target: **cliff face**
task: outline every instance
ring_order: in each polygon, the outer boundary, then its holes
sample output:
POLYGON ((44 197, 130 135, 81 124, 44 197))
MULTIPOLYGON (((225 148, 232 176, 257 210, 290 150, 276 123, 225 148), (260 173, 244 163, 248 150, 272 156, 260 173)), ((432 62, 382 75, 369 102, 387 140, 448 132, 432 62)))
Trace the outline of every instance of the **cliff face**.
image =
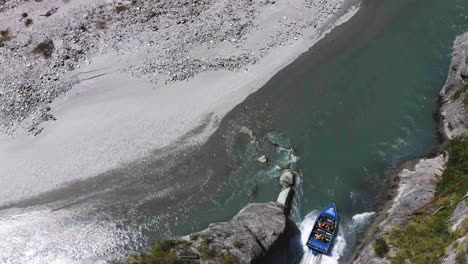
POLYGON ((287 219, 284 206, 278 203, 271 202, 265 203, 249 204, 244 208, 229 222, 211 223, 208 228, 200 232, 192 234, 183 238, 191 243, 194 250, 202 255, 202 261, 199 263, 219 263, 224 256, 232 256, 241 263, 251 263, 266 253, 280 237, 285 232, 287 219))
MULTIPOLYGON (((374 241, 384 233, 389 231, 395 226, 400 226, 403 222, 407 220, 407 215, 421 205, 432 199, 434 195, 435 188, 432 182, 438 177, 442 175, 444 168, 445 160, 442 154, 434 158, 424 159, 418 160, 414 167, 402 169, 397 176, 399 180, 398 187, 393 203, 388 211, 381 213, 385 214, 382 218, 376 217, 376 221, 381 221, 371 226, 372 231, 368 230, 373 234, 366 237, 367 243, 362 248, 358 248, 358 252, 357 259, 353 262, 357 264, 367 263, 365 264, 376 263, 391 263, 388 259, 379 257, 375 254, 373 246, 374 241)), ((389 244, 389 256, 395 256, 395 249, 389 244)))
POLYGON ((466 95, 468 88, 468 31, 455 40, 453 49, 452 60, 446 83, 440 92, 440 96, 442 99, 442 104, 440 108, 440 113, 441 117, 440 128, 443 136, 447 139, 452 139, 459 136, 468 134, 468 114, 467 110, 468 104, 468 99, 466 95))
MULTIPOLYGON (((435 191, 434 181, 443 174, 448 156, 440 155, 433 158, 427 158, 411 161, 415 165, 400 170, 396 177, 398 181, 393 201, 376 217, 374 222, 366 233, 365 240, 358 248, 353 263, 390 263, 390 259, 378 257, 374 250, 374 244, 376 239, 396 227, 401 227, 408 219, 408 214, 434 197, 435 191)), ((445 141, 468 134, 468 115, 467 111, 468 101, 467 93, 468 85, 468 31, 454 41, 452 59, 446 83, 439 94, 441 99, 440 114, 440 131, 445 141)), ((466 205, 463 199, 456 208, 451 221, 453 232, 459 224, 466 220, 466 205)), ((452 263, 456 256, 456 247, 460 245, 466 245, 466 237, 458 240, 447 248, 446 253, 447 257, 444 263, 452 263)), ((394 257, 397 251, 390 244, 387 256, 394 257)))

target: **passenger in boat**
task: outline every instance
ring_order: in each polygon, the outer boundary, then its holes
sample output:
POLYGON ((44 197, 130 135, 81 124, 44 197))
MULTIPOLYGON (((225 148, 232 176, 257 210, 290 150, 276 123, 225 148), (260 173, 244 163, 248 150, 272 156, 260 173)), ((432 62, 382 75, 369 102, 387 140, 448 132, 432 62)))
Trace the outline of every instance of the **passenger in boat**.
POLYGON ((325 227, 325 223, 320 221, 319 220, 318 225, 320 228, 324 228, 325 227))

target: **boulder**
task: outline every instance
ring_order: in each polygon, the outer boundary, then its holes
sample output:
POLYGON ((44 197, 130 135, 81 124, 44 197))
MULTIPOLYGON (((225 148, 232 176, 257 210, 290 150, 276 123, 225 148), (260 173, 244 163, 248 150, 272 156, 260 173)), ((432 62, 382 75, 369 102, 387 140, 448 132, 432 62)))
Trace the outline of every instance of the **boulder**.
POLYGON ((265 255, 269 250, 280 238, 285 231, 287 218, 283 204, 272 202, 267 203, 257 203, 249 204, 242 209, 231 221, 227 222, 211 223, 206 230, 181 238, 191 244, 191 250, 200 254, 201 258, 200 263, 222 263, 225 259, 234 257, 240 263, 252 263, 265 255))
POLYGON ((270 248, 284 231, 286 223, 286 216, 284 212, 284 207, 280 204, 271 202, 269 203, 262 203, 250 204, 240 211, 239 214, 234 217, 231 222, 236 223, 237 225, 246 227, 252 234, 266 251, 270 248))
POLYGON ((295 176, 293 171, 289 169, 283 171, 280 177, 280 184, 285 188, 292 187, 294 184, 295 176))
POLYGON ((290 206, 290 201, 292 197, 293 192, 292 188, 286 188, 282 190, 278 196, 277 201, 277 203, 282 204, 285 208, 289 208, 290 206))

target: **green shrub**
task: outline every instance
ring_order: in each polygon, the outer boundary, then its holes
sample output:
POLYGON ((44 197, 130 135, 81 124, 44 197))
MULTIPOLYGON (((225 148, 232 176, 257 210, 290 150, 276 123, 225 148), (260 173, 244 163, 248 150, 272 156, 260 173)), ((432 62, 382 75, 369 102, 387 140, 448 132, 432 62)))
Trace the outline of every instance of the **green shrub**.
MULTIPOLYGON (((449 159, 445 170, 442 176, 437 183, 436 196, 443 192, 449 188, 468 175, 468 135, 460 138, 454 139, 450 141, 447 147, 449 154, 449 159)), ((457 187, 452 191, 460 195, 464 195, 468 190, 468 186, 466 182, 460 186, 457 187)))
POLYGON ((221 264, 237 264, 239 263, 237 259, 234 256, 230 255, 225 255, 225 257, 224 255, 220 261, 221 264))
POLYGON ((153 245, 148 253, 144 253, 130 257, 127 261, 132 264, 183 264, 190 263, 189 260, 183 259, 179 259, 175 256, 177 251, 188 251, 189 246, 187 242, 172 240, 164 240, 162 241, 158 241, 153 245))
POLYGON ((466 254, 465 252, 461 252, 457 254, 455 260, 456 264, 465 264, 466 262, 465 263, 466 259, 466 254))
POLYGON ((27 20, 26 18, 25 25, 27 27, 28 27, 32 25, 33 24, 33 20, 29 18, 27 20))
MULTIPOLYGON (((439 208, 438 212, 423 210, 412 216, 409 222, 404 228, 392 230, 389 235, 389 243, 397 249, 397 256, 391 259, 392 263, 404 263, 407 258, 410 262, 416 264, 439 264, 445 256, 445 248, 455 241, 457 236, 451 232, 448 220, 452 214, 457 204, 468 190, 468 185, 466 182, 458 186, 438 200, 433 208, 439 208)), ((437 181, 436 188, 436 195, 439 195, 454 185, 462 179, 468 174, 468 136, 467 136, 450 141, 447 147, 449 158, 444 172, 441 178, 437 181)), ((461 236, 467 235, 462 232, 461 236)))
POLYGON ((4 42, 9 41, 14 37, 11 36, 11 32, 10 28, 8 28, 4 30, 0 30, 0 42, 4 42))
POLYGON ((375 254, 381 258, 382 258, 388 253, 389 249, 388 245, 385 240, 381 237, 380 237, 376 239, 374 244, 373 246, 375 254))
POLYGON ((54 44, 52 40, 45 40, 37 45, 33 51, 33 53, 40 54, 44 56, 46 58, 50 58, 52 55, 55 49, 55 48, 54 44))
POLYGON ((216 253, 218 253, 209 245, 212 243, 212 239, 210 238, 204 238, 201 242, 201 244, 199 248, 200 256, 203 259, 212 259, 216 257, 216 253))

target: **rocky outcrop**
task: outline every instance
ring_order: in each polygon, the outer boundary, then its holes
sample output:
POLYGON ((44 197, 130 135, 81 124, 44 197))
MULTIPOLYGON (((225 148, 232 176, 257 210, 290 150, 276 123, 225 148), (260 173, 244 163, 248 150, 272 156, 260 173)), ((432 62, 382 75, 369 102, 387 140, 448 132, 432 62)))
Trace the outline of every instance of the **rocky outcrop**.
MULTIPOLYGON (((449 156, 442 154, 434 158, 426 158, 408 162, 414 164, 408 168, 403 168, 396 174, 397 190, 394 194, 394 199, 389 201, 383 209, 375 218, 374 222, 367 231, 363 242, 359 245, 354 259, 354 263, 364 264, 375 263, 391 263, 388 259, 378 257, 374 251, 375 239, 394 228, 402 225, 408 218, 408 214, 434 197, 435 189, 433 183, 435 179, 443 174, 444 168, 449 156)), ((467 93, 468 87, 468 32, 456 38, 453 48, 453 56, 446 83, 439 94, 441 99, 440 112, 440 131, 445 141, 468 134, 468 115, 467 111, 468 103, 467 93)), ((462 200, 457 207, 451 220, 454 232, 465 219, 466 213, 466 203, 462 200)), ((460 244, 466 245, 466 239, 459 239, 447 248, 446 253, 448 257, 444 263, 454 263, 457 253, 456 247, 460 244)), ((394 257, 396 252, 390 244, 387 256, 394 257)))
MULTIPOLYGON (((459 238, 449 246, 447 248, 445 252, 447 257, 443 262, 443 264, 460 263, 468 263, 467 257, 468 257, 467 251, 468 245, 468 236, 464 236, 459 238)), ((468 226, 467 223, 468 208, 465 196, 457 205, 451 218, 450 217, 451 229, 456 235, 465 233, 468 226)))
POLYGON ((274 202, 268 203, 258 203, 250 204, 245 207, 229 222, 211 223, 208 228, 200 232, 194 233, 181 239, 190 242, 191 246, 191 250, 200 254, 201 258, 199 263, 219 263, 227 256, 232 256, 240 263, 251 263, 257 259, 265 255, 268 251, 282 235, 286 229, 287 218, 284 206, 274 202))
MULTIPOLYGON (((390 263, 389 259, 378 257, 375 253, 373 247, 375 239, 387 231, 391 230, 394 226, 399 226, 407 219, 407 215, 419 206, 432 199, 435 191, 435 187, 432 183, 436 178, 442 175, 444 169, 444 165, 446 161, 442 154, 434 158, 422 159, 415 164, 413 168, 406 168, 401 170, 397 176, 399 180, 398 188, 393 203, 390 208, 385 214, 382 221, 373 227, 372 234, 366 240, 370 242, 359 250, 359 254, 354 263, 390 263)), ((394 250, 390 244, 389 256, 394 256, 394 250)))
POLYGON ((441 263, 443 264, 464 263, 468 263, 467 255, 466 253, 468 246, 468 239, 465 235, 465 237, 459 238, 446 249, 445 254, 447 255, 446 259, 441 263), (465 252, 465 254, 460 254, 460 252, 465 252))
POLYGON ((468 111, 467 113, 468 101, 467 93, 468 87, 468 32, 458 37, 454 42, 453 55, 446 83, 442 89, 440 95, 442 102, 440 109, 441 120, 440 125, 441 134, 447 139, 451 139, 461 135, 465 135, 468 134, 468 111))
POLYGON ((294 186, 296 174, 293 169, 285 169, 282 173, 280 179, 282 190, 279 195, 276 202, 248 204, 235 216, 228 222, 213 223, 205 230, 183 237, 182 240, 188 242, 192 251, 197 252, 200 256, 200 263, 221 263, 228 258, 233 258, 239 263, 253 263, 266 255, 275 244, 281 243, 281 238, 287 228, 287 217, 289 213, 291 200, 294 193, 294 186))
POLYGON ((153 263, 193 263, 216 264, 222 263, 231 264, 258 263, 272 248, 276 248, 290 229, 287 220, 287 213, 284 206, 278 203, 272 202, 267 203, 258 203, 248 204, 235 216, 228 222, 211 223, 205 230, 175 239, 159 241, 154 244, 150 251, 130 256, 121 263, 126 264, 153 263), (182 258, 189 258, 189 260, 182 258))

